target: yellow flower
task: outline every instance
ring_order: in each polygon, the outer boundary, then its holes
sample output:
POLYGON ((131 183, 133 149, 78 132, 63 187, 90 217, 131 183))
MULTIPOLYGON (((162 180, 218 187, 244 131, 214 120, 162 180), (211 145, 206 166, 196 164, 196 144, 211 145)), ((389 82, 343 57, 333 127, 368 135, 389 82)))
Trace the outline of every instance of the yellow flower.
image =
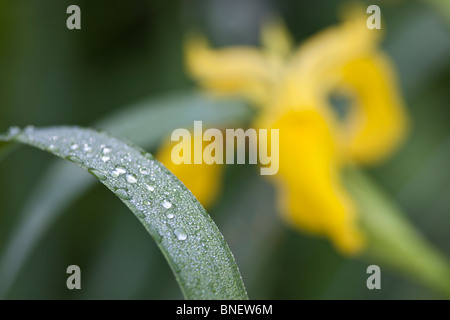
MULTIPOLYGON (((261 110, 253 125, 257 128, 270 128, 279 129, 280 134, 279 173, 271 178, 277 187, 280 210, 285 218, 300 229, 329 237, 338 249, 345 253, 355 253, 364 247, 364 235, 358 224, 358 210, 344 187, 340 174, 344 166, 376 163, 384 159, 396 148, 403 137, 407 126, 407 120, 389 59, 378 48, 380 31, 366 29, 367 16, 360 12, 351 11, 342 24, 324 30, 304 43, 296 51, 292 50, 292 41, 280 20, 273 20, 262 29, 262 48, 237 46, 229 48, 212 49, 204 38, 198 35, 190 37, 186 45, 186 55, 188 70, 204 89, 217 94, 231 94, 244 96, 261 110), (343 120, 338 116, 330 102, 330 96, 335 93, 345 95, 350 102, 347 116, 343 120)), ((189 165, 176 166, 163 160, 170 170, 174 170, 181 180, 189 186, 192 179, 199 183, 199 176, 194 176, 189 165), (191 177, 185 176, 187 171, 191 172, 191 177)), ((203 189, 216 191, 217 177, 208 174, 203 183, 203 189)), ((208 199, 207 192, 198 197, 208 199)), ((165 150, 159 156, 164 157, 165 150)))

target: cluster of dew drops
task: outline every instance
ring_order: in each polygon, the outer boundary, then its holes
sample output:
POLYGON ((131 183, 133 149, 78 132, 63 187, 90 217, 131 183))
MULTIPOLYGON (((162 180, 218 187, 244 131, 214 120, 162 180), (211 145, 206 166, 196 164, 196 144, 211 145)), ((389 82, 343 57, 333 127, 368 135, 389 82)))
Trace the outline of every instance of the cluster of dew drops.
MULTIPOLYGON (((82 153, 84 158, 92 158, 96 157, 101 161, 106 164, 112 160, 113 148, 105 144, 100 144, 100 153, 96 153, 92 143, 79 143, 71 142, 68 152, 70 154, 64 157, 75 164, 85 164, 87 163, 75 154, 82 153)), ((61 138, 57 135, 48 135, 48 131, 43 138, 39 134, 39 130, 35 130, 34 126, 28 126, 23 131, 28 140, 46 149, 50 152, 60 156, 64 156, 60 149, 56 146, 59 139, 61 142, 67 144, 67 138, 61 138)), ((102 182, 108 179, 108 175, 112 178, 116 179, 123 176, 128 184, 133 185, 138 183, 139 177, 129 171, 122 165, 117 165, 108 173, 89 166, 88 171, 102 182)), ((174 205, 168 200, 164 198, 160 205, 166 210, 166 218, 172 219, 176 216, 171 209, 174 205)), ((123 200, 133 200, 126 188, 117 188, 115 191, 116 195, 123 200)), ((177 228, 173 231, 178 240, 183 241, 189 237, 183 228, 177 228)), ((22 133, 21 129, 17 127, 9 127, 8 136, 11 139, 22 133)), ((139 173, 143 176, 151 175, 151 170, 145 167, 139 166, 139 173)), ((150 192, 155 192, 155 186, 145 183, 145 188, 150 192)), ((150 206, 151 202, 146 198, 141 202, 145 206, 150 206)), ((157 241, 161 241, 160 234, 154 234, 157 241)), ((149 159, 154 159, 150 154, 145 153, 144 156, 149 159)), ((140 218, 145 218, 145 214, 142 212, 137 216, 140 218)), ((88 161, 95 163, 95 161, 88 161)))

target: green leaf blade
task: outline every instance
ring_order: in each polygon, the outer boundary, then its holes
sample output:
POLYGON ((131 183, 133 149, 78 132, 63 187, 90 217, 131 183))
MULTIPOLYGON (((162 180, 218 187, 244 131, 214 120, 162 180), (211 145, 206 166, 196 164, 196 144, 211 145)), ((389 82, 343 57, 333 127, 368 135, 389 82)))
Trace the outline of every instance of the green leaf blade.
MULTIPOLYGON (((217 99, 195 91, 172 93, 150 98, 121 109, 97 122, 93 127, 104 129, 116 136, 123 137, 149 150, 153 150, 160 144, 162 139, 166 138, 175 127, 191 127, 194 120, 201 120, 207 125, 217 127, 242 125, 251 116, 252 112, 244 102, 238 99, 217 99)), ((21 217, 0 258, 0 297, 5 297, 18 275, 23 265, 38 242, 55 221, 73 201, 93 186, 95 179, 89 179, 88 175, 80 175, 75 168, 68 162, 56 161, 48 168, 25 203, 19 215, 21 217), (71 180, 71 184, 64 185, 67 180, 71 180)), ((12 143, 4 136, 6 153, 16 144, 12 143)), ((18 127, 12 127, 7 134, 11 137, 18 133, 18 127)))
POLYGON ((247 299, 245 289, 235 261, 222 235, 210 217, 188 189, 160 163, 142 149, 103 133, 75 127, 58 127, 38 129, 30 127, 7 139, 9 139, 36 147, 68 160, 92 174, 119 197, 133 212, 155 240, 172 269, 185 297, 189 299, 247 299))

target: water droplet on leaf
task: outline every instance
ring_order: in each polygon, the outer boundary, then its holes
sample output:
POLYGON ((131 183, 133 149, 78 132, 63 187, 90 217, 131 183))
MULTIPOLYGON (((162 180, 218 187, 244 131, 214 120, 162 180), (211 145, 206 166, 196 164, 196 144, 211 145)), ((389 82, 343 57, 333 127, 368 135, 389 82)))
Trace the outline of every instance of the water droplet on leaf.
POLYGON ((16 136, 20 133, 20 128, 16 126, 13 126, 8 129, 8 135, 11 139, 12 138, 16 136))
POLYGON ((119 177, 122 174, 126 173, 126 169, 122 167, 119 166, 117 167, 111 172, 111 176, 115 177, 119 177))
POLYGON ((128 174, 126 177, 127 182, 128 182, 133 184, 137 182, 137 178, 136 176, 132 174, 128 174))
POLYGON ((169 219, 173 219, 175 216, 175 214, 171 212, 168 212, 167 215, 168 220, 169 219))
POLYGON ((136 212, 136 216, 138 216, 140 218, 144 218, 146 217, 146 213, 143 211, 138 211, 136 212))
POLYGON ((187 237, 188 237, 186 232, 182 229, 176 229, 174 232, 174 233, 178 239, 179 240, 183 241, 187 239, 187 237))
POLYGON ((124 200, 130 200, 131 198, 131 196, 129 195, 127 190, 125 189, 117 189, 115 192, 118 197, 124 200))
POLYGON ((102 150, 103 155, 104 154, 107 154, 112 152, 112 149, 108 147, 104 146, 102 150))
POLYGON ((154 228, 150 226, 147 226, 148 229, 150 233, 153 237, 154 239, 158 244, 161 243, 162 238, 158 231, 154 228))
POLYGON ((24 130, 24 131, 27 135, 32 133, 34 130, 35 129, 34 126, 30 125, 28 126, 26 126, 24 130))
POLYGON ((87 144, 85 144, 83 150, 86 152, 91 152, 92 151, 92 147, 87 144))
POLYGON ((99 170, 93 168, 89 168, 91 169, 88 169, 88 173, 89 172, 100 180, 103 181, 107 179, 106 175, 102 172, 99 170))
POLYGON ((56 152, 59 151, 59 148, 54 145, 55 144, 50 144, 48 148, 48 151, 52 152, 56 152))
POLYGON ((66 157, 68 160, 78 164, 82 164, 84 162, 81 159, 74 155, 70 155, 66 157))
POLYGON ((172 205, 169 201, 165 200, 162 202, 162 206, 167 209, 171 208, 172 206, 172 205))

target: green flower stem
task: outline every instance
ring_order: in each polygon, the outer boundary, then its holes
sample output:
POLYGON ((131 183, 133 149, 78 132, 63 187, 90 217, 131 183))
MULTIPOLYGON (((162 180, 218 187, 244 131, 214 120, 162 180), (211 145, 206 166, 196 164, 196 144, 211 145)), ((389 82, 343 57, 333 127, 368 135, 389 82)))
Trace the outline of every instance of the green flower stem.
POLYGON ((446 18, 447 22, 449 22, 450 24, 450 2, 447 0, 424 0, 422 1, 433 7, 439 13, 446 18))
POLYGON ((367 253, 369 258, 374 258, 398 270, 412 279, 450 297, 450 267, 449 260, 430 243, 408 220, 401 212, 399 208, 393 204, 369 178, 353 169, 346 172, 346 182, 357 203, 360 210, 362 224, 368 237, 368 249, 367 253))

